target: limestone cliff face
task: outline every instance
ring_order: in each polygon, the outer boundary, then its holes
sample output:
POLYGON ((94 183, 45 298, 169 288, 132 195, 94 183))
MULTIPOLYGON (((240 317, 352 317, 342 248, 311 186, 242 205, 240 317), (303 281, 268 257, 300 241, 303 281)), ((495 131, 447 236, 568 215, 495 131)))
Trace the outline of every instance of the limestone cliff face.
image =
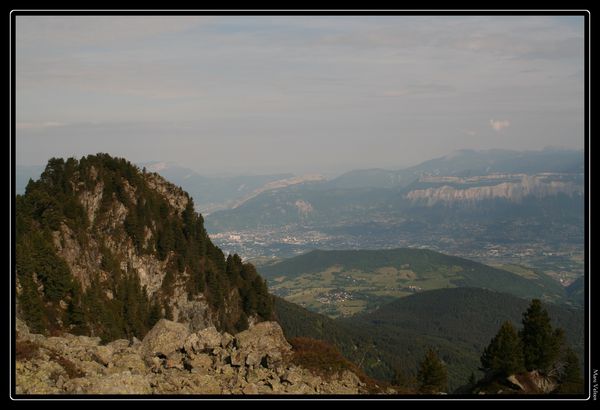
POLYGON ((261 322, 235 335, 218 332, 213 326, 193 333, 187 325, 162 319, 157 323, 142 341, 119 339, 101 346, 99 338, 66 334, 61 337, 48 337, 31 333, 24 323, 17 319, 16 394, 236 394, 241 395, 264 394, 352 394, 367 393, 366 384, 354 373, 346 371, 325 377, 293 363, 293 351, 283 336, 282 330, 276 322, 261 322))
POLYGON ((524 197, 529 196, 544 197, 563 193, 569 195, 578 194, 582 192, 582 188, 570 182, 552 181, 546 182, 541 178, 534 176, 523 175, 520 181, 514 182, 504 182, 493 185, 465 188, 466 189, 455 188, 449 185, 424 189, 419 189, 413 190, 407 193, 406 197, 411 200, 416 201, 425 201, 428 207, 438 203, 472 202, 490 199, 506 199, 513 202, 520 202, 524 197))
MULTIPOLYGON (((110 193, 109 206, 101 210, 101 203, 105 200, 104 182, 99 178, 96 169, 92 166, 91 176, 94 184, 90 187, 81 182, 74 184, 74 193, 85 210, 89 225, 87 232, 79 238, 65 223, 61 223, 59 230, 51 232, 58 255, 66 261, 73 275, 80 283, 84 292, 89 286, 94 275, 102 281, 109 281, 112 273, 102 268, 102 247, 119 260, 124 272, 137 274, 141 285, 150 297, 160 290, 169 265, 175 256, 172 251, 162 262, 154 252, 142 254, 136 248, 131 238, 124 231, 125 221, 130 211, 114 193, 110 193)), ((216 315, 210 310, 204 297, 200 296, 190 301, 182 283, 176 283, 173 293, 168 302, 172 309, 174 320, 187 322, 197 329, 214 323, 216 315)), ((149 189, 159 193, 170 205, 170 213, 179 214, 184 211, 190 200, 188 195, 180 188, 173 185, 157 174, 144 174, 144 179, 149 189)), ((138 197, 135 187, 131 186, 124 178, 121 182, 124 194, 131 204, 137 205, 138 197)), ((144 240, 147 244, 153 237, 152 229, 145 227, 144 240)))
MULTIPOLYGON (((145 286, 149 295, 154 294, 160 287, 170 258, 160 261, 155 254, 141 254, 136 249, 131 238, 126 235, 123 226, 130 211, 113 192, 109 193, 104 191, 104 181, 98 178, 98 171, 91 165, 90 177, 94 184, 90 187, 81 181, 74 182, 74 193, 85 210, 89 225, 84 246, 80 245, 81 239, 76 238, 74 233, 65 223, 61 224, 59 230, 53 232, 54 243, 60 256, 67 262, 73 274, 80 282, 85 291, 90 282, 90 275, 103 273, 101 266, 101 246, 106 247, 112 253, 119 256, 124 270, 132 270, 139 276, 141 285, 145 286), (107 201, 102 195, 110 195, 108 209, 101 210, 102 200, 107 201)), ((150 189, 159 193, 172 206, 171 213, 182 213, 190 199, 181 188, 175 186, 156 174, 144 174, 145 181, 150 189)), ((120 181, 122 191, 132 205, 137 205, 138 199, 136 190, 125 178, 120 181)), ((153 236, 152 231, 146 227, 144 241, 148 242, 153 236)))

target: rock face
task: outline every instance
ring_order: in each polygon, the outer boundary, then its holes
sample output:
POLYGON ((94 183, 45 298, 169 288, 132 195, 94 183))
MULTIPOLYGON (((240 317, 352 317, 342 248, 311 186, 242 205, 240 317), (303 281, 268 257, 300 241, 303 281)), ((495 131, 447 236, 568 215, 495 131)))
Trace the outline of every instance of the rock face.
MULTIPOLYGON (((480 200, 502 198, 515 202, 519 202, 525 197, 530 195, 538 197, 544 197, 563 193, 569 195, 580 194, 582 191, 581 187, 569 182, 565 182, 555 181, 545 182, 543 178, 538 176, 521 175, 521 180, 514 182, 505 182, 494 185, 474 187, 462 189, 446 185, 424 189, 413 190, 407 193, 406 197, 412 201, 422 200, 426 201, 427 206, 431 206, 439 202, 446 203, 482 201, 480 200)), ((447 177, 457 179, 459 178, 447 177)))
POLYGON ((261 322, 234 336, 218 332, 213 326, 191 333, 186 325, 162 319, 156 324, 140 344, 121 339, 100 346, 100 339, 81 336, 47 337, 30 333, 25 324, 17 319, 16 390, 18 394, 276 394, 357 394, 366 392, 365 384, 352 372, 346 371, 326 379, 292 363, 290 359, 292 351, 278 324, 274 322, 261 322))

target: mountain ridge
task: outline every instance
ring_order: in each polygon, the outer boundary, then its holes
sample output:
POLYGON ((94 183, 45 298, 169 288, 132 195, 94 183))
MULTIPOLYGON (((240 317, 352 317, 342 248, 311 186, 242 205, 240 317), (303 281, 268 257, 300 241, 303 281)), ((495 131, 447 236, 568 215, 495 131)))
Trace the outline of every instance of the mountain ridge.
POLYGON ((205 230, 203 217, 195 212, 193 202, 189 195, 157 174, 144 172, 126 160, 98 153, 79 159, 50 159, 39 180, 28 183, 25 194, 16 198, 17 293, 19 312, 36 331, 75 330, 109 339, 134 334, 141 337, 161 316, 189 323, 194 329, 214 325, 225 330, 242 330, 249 322, 269 319, 272 305, 265 284, 252 265, 243 263, 239 257, 230 255, 226 258, 222 251, 212 243, 205 230))

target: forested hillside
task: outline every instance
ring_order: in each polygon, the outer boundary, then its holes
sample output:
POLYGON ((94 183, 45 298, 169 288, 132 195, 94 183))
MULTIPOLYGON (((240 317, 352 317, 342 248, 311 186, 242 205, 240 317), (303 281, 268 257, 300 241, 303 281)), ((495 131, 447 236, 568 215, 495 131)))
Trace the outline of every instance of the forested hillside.
POLYGON ((38 181, 29 181, 25 194, 16 197, 16 257, 18 312, 35 331, 51 333, 66 330, 81 334, 99 335, 106 340, 134 336, 141 338, 160 317, 189 322, 195 328, 211 323, 225 330, 235 331, 248 327, 248 319, 258 320, 271 318, 271 300, 264 282, 251 264, 244 264, 237 255, 226 256, 208 239, 202 216, 195 212, 193 202, 189 195, 156 174, 144 172, 127 161, 103 153, 78 159, 51 159, 38 181))

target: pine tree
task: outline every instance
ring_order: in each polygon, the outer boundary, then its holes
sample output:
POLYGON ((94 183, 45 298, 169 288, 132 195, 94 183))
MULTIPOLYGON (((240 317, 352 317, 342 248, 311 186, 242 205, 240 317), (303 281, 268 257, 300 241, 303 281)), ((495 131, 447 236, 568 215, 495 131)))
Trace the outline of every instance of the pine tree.
POLYGON ((24 314, 24 318, 32 332, 41 333, 45 333, 47 326, 47 321, 44 304, 40 295, 37 289, 37 285, 30 273, 23 276, 21 284, 22 288, 22 292, 20 299, 21 308, 24 314))
POLYGON ((159 302, 157 298, 151 303, 150 308, 148 313, 147 328, 151 329, 161 317, 161 307, 159 302))
POLYGON ((68 304, 66 315, 66 324, 71 326, 71 333, 78 335, 85 335, 88 331, 86 324, 84 311, 81 306, 81 291, 78 283, 74 283, 73 287, 71 299, 68 304))
POLYGON ((545 371, 551 368, 558 357, 564 337, 564 333, 561 329, 553 330, 548 312, 543 308, 540 299, 533 299, 528 309, 523 315, 523 328, 519 334, 523 345, 524 361, 526 369, 530 371, 536 369, 545 371))
POLYGON ((439 359, 437 354, 433 349, 429 349, 419 367, 417 375, 417 379, 419 383, 419 392, 422 393, 430 393, 428 394, 443 392, 447 390, 447 370, 444 364, 439 359))
POLYGON ((500 329, 485 349, 480 359, 483 369, 496 375, 507 376, 522 371, 524 367, 523 351, 520 339, 515 329, 510 321, 506 321, 502 325, 500 329))
POLYGON ((564 394, 569 394, 584 393, 584 387, 581 369, 579 363, 579 359, 576 353, 571 348, 567 348, 564 353, 563 360, 564 365, 560 379, 561 384, 557 392, 564 394))
POLYGON ((407 376, 405 372, 397 365, 393 370, 394 372, 390 383, 394 386, 398 386, 404 388, 414 388, 414 381, 411 377, 407 376))

